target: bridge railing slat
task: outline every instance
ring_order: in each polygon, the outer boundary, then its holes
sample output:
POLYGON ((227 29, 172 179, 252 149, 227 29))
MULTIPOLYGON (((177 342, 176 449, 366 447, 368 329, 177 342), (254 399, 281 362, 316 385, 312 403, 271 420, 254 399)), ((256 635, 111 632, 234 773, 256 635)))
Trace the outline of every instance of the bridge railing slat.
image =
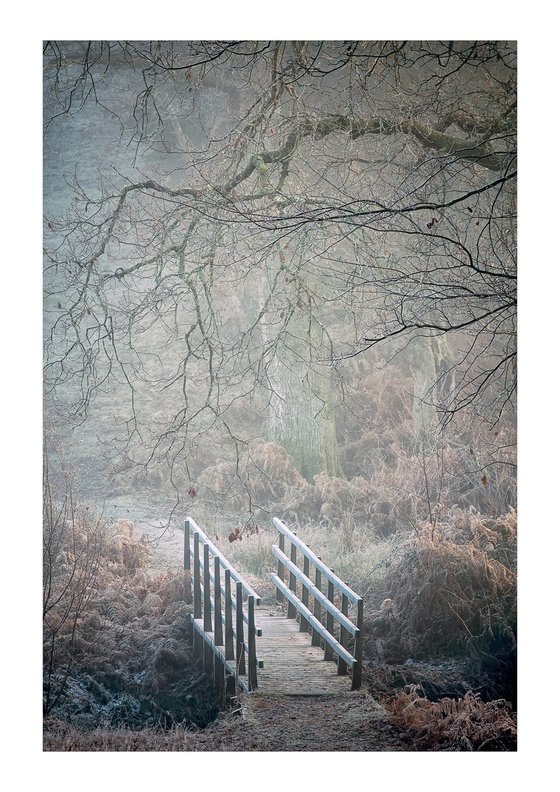
MULTIPOLYGON (((283 563, 287 566, 291 573, 299 580, 302 585, 304 590, 309 594, 320 604, 324 607, 328 614, 340 624, 344 626, 353 637, 357 629, 350 619, 338 609, 334 603, 334 586, 330 580, 328 584, 332 594, 325 596, 321 590, 315 585, 311 581, 299 568, 282 553, 278 546, 274 545, 272 547, 273 555, 278 559, 283 559, 283 563)), ((306 605, 302 591, 302 596, 301 601, 306 605)))
POLYGON ((279 543, 272 548, 278 563, 278 574, 270 576, 276 584, 278 602, 288 601, 287 618, 294 618, 297 612, 300 618, 300 631, 306 631, 311 627, 311 642, 315 647, 324 644, 325 660, 332 660, 337 655, 339 676, 352 670, 352 690, 358 689, 361 685, 362 675, 363 614, 363 599, 355 592, 317 557, 304 542, 277 518, 273 518, 273 522, 279 533, 279 543), (297 554, 299 550, 303 559, 303 571, 297 566, 297 554), (341 601, 340 610, 335 603, 335 595, 338 590, 341 601), (338 641, 335 636, 335 620, 340 625, 338 641), (311 582, 311 565, 315 568, 315 583, 311 582), (297 596, 296 581, 301 584, 301 598, 297 596), (352 638, 354 644, 352 655, 348 650, 352 638), (285 571, 289 571, 289 586, 285 581, 285 571), (313 597, 313 611, 309 606, 309 597, 313 597), (290 543, 289 559, 286 548, 286 540, 290 543), (353 611, 353 622, 349 614, 350 603, 353 611), (323 581, 326 581, 326 594, 323 589, 323 581), (326 625, 322 623, 324 609, 326 625))
POLYGON ((193 652, 196 659, 202 658, 203 668, 209 675, 213 676, 216 687, 227 695, 234 695, 237 688, 248 691, 257 688, 257 669, 264 666, 257 656, 256 639, 262 632, 255 624, 255 607, 262 599, 232 566, 190 516, 184 523, 184 568, 190 571, 193 589, 193 612, 191 618, 193 629, 193 652), (232 579, 235 583, 236 595, 232 596, 232 579), (224 568, 224 584, 222 587, 221 572, 224 568), (214 557, 212 574, 211 568, 210 555, 214 557), (245 640, 245 628, 247 624, 247 640, 245 640))
POLYGON ((295 608, 306 617, 313 627, 321 637, 325 641, 330 645, 336 654, 343 658, 352 668, 357 661, 348 651, 341 646, 334 636, 330 634, 322 624, 316 618, 310 610, 304 606, 302 602, 297 597, 274 573, 271 577, 275 584, 280 587, 286 598, 293 603, 295 608))

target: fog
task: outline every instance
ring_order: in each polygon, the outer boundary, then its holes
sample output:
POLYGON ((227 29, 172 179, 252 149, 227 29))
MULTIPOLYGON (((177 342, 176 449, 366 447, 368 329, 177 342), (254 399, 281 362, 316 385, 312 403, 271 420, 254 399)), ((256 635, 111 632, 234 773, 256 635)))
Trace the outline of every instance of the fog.
MULTIPOLYGON (((209 530, 225 552, 242 553, 229 537, 235 527, 250 545, 254 574, 265 575, 271 560, 261 545, 275 515, 310 536, 361 591, 370 591, 372 614, 393 591, 379 578, 380 548, 404 548, 409 541, 482 542, 481 552, 497 552, 516 504, 516 50, 509 42, 47 42, 44 54, 44 363, 45 451, 53 486, 63 490, 70 480, 77 499, 110 522, 130 521, 137 536, 145 532, 159 568, 181 561, 181 527, 188 513, 209 530)), ((423 642, 397 646, 396 639, 383 650, 398 663, 423 642)))
MULTIPOLYGON (((478 94, 460 70, 446 80, 436 46, 409 45, 395 54, 379 56, 385 45, 356 45, 354 62, 340 45, 309 45, 302 56, 287 43, 250 57, 225 53, 223 66, 149 68, 147 90, 142 80, 140 48, 128 57, 114 45, 109 63, 103 51, 84 68, 82 46, 68 43, 46 54, 44 175, 47 263, 45 279, 46 403, 49 422, 80 472, 84 492, 100 501, 150 485, 178 500, 191 486, 210 496, 211 468, 221 461, 232 465, 234 507, 253 510, 252 491, 243 492, 243 470, 258 444, 278 441, 310 484, 322 472, 339 477, 371 476, 378 449, 342 465, 345 444, 371 432, 374 426, 365 399, 381 402, 387 412, 408 408, 416 423, 407 439, 412 443, 422 420, 432 438, 459 407, 504 432, 513 413, 514 303, 514 251, 509 130, 498 130, 485 146, 507 151, 499 172, 461 158, 422 145, 422 135, 406 135, 396 127, 413 112, 426 125, 447 114, 449 141, 457 129, 487 125, 491 90, 511 101, 507 57, 495 62, 490 53, 479 54, 481 82, 478 94), (386 372, 399 381, 400 394, 372 394, 363 383, 386 372), (285 146, 292 127, 300 137, 297 154, 285 146), (272 89, 266 85, 279 57, 284 66, 272 89), (348 130, 353 119, 381 131, 348 130), (457 87, 465 92, 463 108, 457 98, 457 87), (261 149, 266 161, 253 163, 261 149), (157 189, 136 187, 152 181, 157 189)), ((162 56, 162 64, 193 60, 185 41, 162 56)), ((499 462, 491 441, 477 467, 499 462)))

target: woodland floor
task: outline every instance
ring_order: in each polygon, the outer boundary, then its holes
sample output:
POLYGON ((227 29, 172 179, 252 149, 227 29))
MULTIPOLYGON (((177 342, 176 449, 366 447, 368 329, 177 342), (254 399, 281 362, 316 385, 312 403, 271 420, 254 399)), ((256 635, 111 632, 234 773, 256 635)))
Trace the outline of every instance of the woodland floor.
POLYGON ((266 696, 254 695, 247 702, 244 718, 243 738, 245 745, 241 750, 290 751, 365 751, 408 750, 409 746, 396 727, 391 725, 390 718, 384 709, 367 693, 354 692, 343 696, 266 696))
POLYGON ((152 730, 100 729, 90 732, 81 732, 61 723, 52 723, 45 736, 45 750, 85 751, 230 751, 234 752, 257 751, 269 752, 294 751, 298 752, 369 751, 414 751, 409 735, 392 724, 389 714, 367 693, 358 691, 344 696, 280 696, 253 694, 244 697, 238 708, 222 713, 216 721, 204 729, 176 729, 158 733, 152 730))
MULTIPOLYGON (((259 692, 242 696, 237 705, 221 713, 215 721, 204 728, 178 726, 170 730, 113 728, 82 729, 54 718, 45 722, 44 751, 305 751, 309 752, 332 751, 386 751, 413 750, 409 734, 391 723, 392 717, 366 690, 351 692, 348 679, 348 693, 344 695, 275 695, 259 692)), ((151 551, 148 557, 146 572, 157 575, 182 561, 183 533, 176 529, 165 529, 165 521, 154 517, 147 519, 135 523, 135 534, 147 534, 151 551)), ((129 511, 126 516, 133 520, 137 515, 129 511)), ((258 579, 248 574, 253 584, 257 584, 258 579)))
MULTIPOLYGON (((206 726, 183 725, 162 727, 112 724, 87 728, 72 718, 48 717, 45 722, 43 747, 45 751, 152 751, 233 752, 410 751, 480 750, 480 745, 487 745, 481 750, 515 750, 512 722, 500 707, 480 711, 478 702, 469 698, 471 690, 486 702, 499 698, 492 689, 493 678, 472 674, 469 664, 454 660, 437 664, 407 660, 404 664, 387 664, 366 656, 364 666, 364 684, 360 691, 351 692, 348 679, 348 693, 341 695, 277 695, 261 691, 241 698, 206 726), (427 699, 420 699, 421 708, 411 698, 403 698, 398 718, 390 708, 396 692, 404 690, 406 686, 422 687, 422 694, 434 701, 466 698, 452 714, 453 722, 462 719, 466 726, 454 732, 451 740, 447 729, 435 735, 430 723, 448 724, 448 706, 430 711, 427 699), (478 739, 473 739, 473 723, 481 723, 478 739), (500 728, 487 730, 488 718, 500 728), (413 714, 407 718, 402 718, 402 711, 413 714)), ((118 502, 115 507, 133 521, 135 536, 146 535, 150 551, 146 559, 145 573, 156 577, 181 568, 183 556, 183 531, 177 527, 170 527, 156 515, 165 513, 164 509, 149 511, 141 505, 136 512, 118 502)), ((245 574, 248 581, 257 588, 265 584, 257 575, 245 574)), ((262 590, 265 599, 271 593, 262 590)), ((209 711, 216 705, 209 701, 209 711)))

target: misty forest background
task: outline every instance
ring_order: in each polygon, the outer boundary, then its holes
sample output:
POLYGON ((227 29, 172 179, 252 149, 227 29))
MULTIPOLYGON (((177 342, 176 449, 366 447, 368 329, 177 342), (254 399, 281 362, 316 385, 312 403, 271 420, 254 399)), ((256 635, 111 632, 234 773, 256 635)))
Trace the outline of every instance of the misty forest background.
POLYGON ((44 686, 45 746, 52 749, 119 750, 133 738, 152 750, 192 750, 197 727, 218 723, 203 750, 247 750, 247 745, 213 698, 212 688, 190 659, 182 571, 182 520, 190 513, 265 596, 274 596, 266 574, 274 569, 272 515, 280 517, 366 600, 365 675, 367 694, 382 704, 385 727, 371 727, 372 750, 513 750, 516 731, 516 251, 516 45, 510 42, 266 41, 46 42, 44 46, 44 686))

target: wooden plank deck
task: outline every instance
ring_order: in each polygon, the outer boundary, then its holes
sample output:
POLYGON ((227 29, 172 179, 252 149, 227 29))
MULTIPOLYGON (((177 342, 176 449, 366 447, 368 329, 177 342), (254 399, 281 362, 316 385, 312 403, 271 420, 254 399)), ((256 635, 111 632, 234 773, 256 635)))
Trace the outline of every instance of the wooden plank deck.
POLYGON ((311 638, 308 633, 299 631, 299 623, 294 619, 287 619, 284 611, 281 606, 269 605, 261 605, 256 608, 255 619, 257 626, 262 628, 262 635, 257 640, 257 656, 264 661, 264 668, 258 670, 258 692, 294 696, 342 695, 351 691, 351 678, 347 675, 338 676, 336 662, 324 661, 324 649, 311 645, 311 638))

